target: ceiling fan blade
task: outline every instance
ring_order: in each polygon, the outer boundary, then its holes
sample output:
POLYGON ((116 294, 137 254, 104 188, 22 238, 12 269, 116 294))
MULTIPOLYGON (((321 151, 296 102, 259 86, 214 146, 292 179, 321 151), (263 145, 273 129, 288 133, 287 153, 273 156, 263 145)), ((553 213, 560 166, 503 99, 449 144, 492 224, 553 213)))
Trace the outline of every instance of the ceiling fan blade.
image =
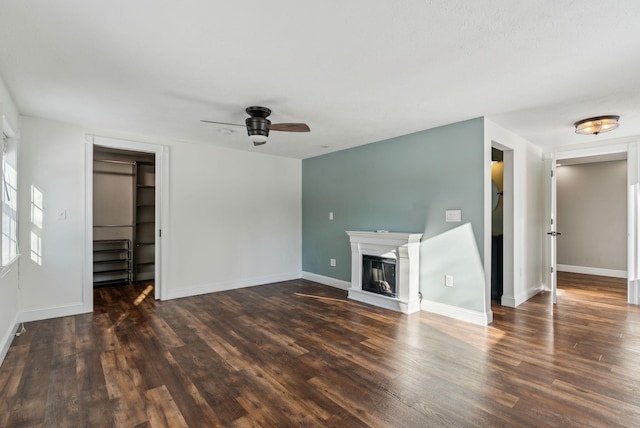
POLYGON ((258 142, 254 141, 253 144, 254 146, 258 146, 266 144, 266 141, 258 142))
POLYGON ((241 124, 235 124, 231 123, 221 122, 206 120, 199 120, 202 122, 217 124, 228 125, 235 126, 239 126, 244 127, 247 125, 241 124))
POLYGON ((308 125, 303 123, 280 123, 276 124, 271 124, 268 126, 270 131, 276 131, 297 132, 310 132, 310 129, 308 125))

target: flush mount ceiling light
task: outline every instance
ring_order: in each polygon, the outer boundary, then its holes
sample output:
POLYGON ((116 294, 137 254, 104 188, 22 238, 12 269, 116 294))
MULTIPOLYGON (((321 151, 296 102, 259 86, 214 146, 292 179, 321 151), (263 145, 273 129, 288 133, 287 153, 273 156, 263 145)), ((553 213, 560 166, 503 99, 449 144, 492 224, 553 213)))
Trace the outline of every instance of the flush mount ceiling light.
POLYGON ((592 134, 595 135, 613 130, 618 127, 619 116, 615 115, 608 115, 606 116, 600 116, 581 120, 575 123, 575 133, 584 135, 588 135, 592 134))

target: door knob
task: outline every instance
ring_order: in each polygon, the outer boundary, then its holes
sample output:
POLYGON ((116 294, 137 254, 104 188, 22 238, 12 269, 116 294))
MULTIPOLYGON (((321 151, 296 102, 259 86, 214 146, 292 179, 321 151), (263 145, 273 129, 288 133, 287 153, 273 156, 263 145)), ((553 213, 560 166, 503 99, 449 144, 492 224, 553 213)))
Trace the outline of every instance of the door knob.
POLYGON ((547 232, 548 235, 553 236, 560 236, 561 234, 562 233, 555 231, 551 231, 553 232, 547 232))

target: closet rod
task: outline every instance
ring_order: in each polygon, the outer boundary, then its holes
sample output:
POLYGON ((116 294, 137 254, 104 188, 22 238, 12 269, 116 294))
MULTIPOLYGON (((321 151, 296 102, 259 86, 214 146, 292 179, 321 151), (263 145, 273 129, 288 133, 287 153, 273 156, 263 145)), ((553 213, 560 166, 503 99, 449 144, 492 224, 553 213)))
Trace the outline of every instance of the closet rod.
POLYGON ((95 225, 92 227, 134 227, 134 225, 114 225, 111 224, 107 225, 95 225))
POLYGON ((118 164, 135 165, 136 165, 136 161, 120 161, 116 160, 100 159, 94 159, 95 162, 101 162, 118 164))
POLYGON ((133 176, 136 174, 132 173, 123 172, 109 171, 99 171, 94 170, 94 174, 120 175, 127 176, 133 176))

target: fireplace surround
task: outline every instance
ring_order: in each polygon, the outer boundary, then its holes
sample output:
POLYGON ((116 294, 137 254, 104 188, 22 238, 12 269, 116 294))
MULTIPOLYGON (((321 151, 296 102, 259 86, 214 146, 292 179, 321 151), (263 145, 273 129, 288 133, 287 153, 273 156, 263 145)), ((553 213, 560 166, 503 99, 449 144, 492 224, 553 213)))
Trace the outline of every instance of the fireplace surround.
MULTIPOLYGON (((348 291, 348 297, 351 299, 408 314, 420 310, 419 285, 419 254, 421 233, 376 232, 368 231, 347 231, 350 240, 352 255, 352 265, 351 286, 348 291), (371 256, 389 262, 395 259, 395 295, 369 291, 363 285, 363 256, 371 256)), ((370 257, 365 257, 366 261, 370 257)))

